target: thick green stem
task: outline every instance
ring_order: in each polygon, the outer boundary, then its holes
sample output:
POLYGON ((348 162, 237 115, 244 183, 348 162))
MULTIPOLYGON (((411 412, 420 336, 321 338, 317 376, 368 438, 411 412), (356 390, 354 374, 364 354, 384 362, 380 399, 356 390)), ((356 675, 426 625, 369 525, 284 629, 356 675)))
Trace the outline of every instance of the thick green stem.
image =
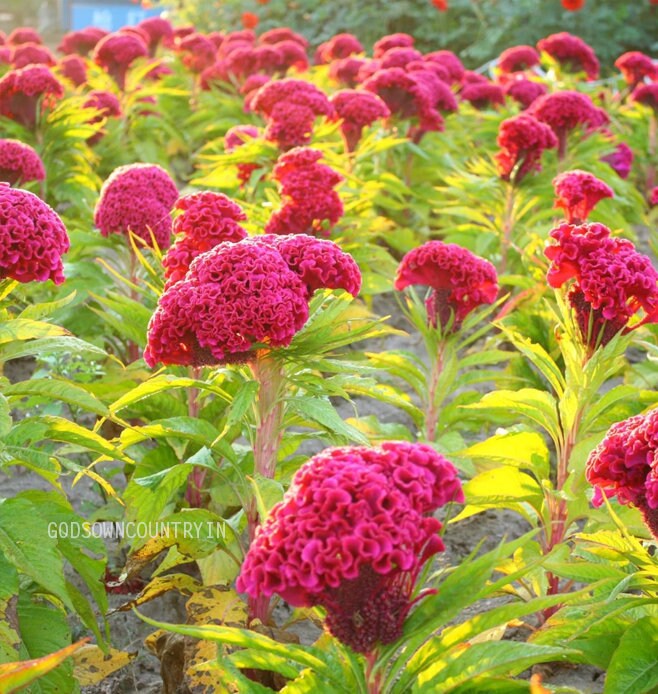
POLYGON ((445 340, 441 340, 438 344, 436 354, 432 360, 428 391, 428 395, 425 412, 425 439, 428 441, 434 441, 436 437, 439 411, 438 402, 438 389, 440 378, 443 368, 446 344, 445 340))

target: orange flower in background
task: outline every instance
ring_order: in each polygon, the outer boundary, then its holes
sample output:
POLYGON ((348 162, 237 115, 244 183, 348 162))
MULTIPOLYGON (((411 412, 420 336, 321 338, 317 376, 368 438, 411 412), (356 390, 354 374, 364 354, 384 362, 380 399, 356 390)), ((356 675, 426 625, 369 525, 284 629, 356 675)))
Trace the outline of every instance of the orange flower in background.
POLYGON ((269 3, 269 0, 257 0, 257 3, 261 5, 265 5, 269 3))
POLYGON ((432 5, 437 9, 442 12, 444 12, 448 10, 448 5, 447 0, 432 0, 432 5))
POLYGON ((244 12, 242 15, 242 24, 245 29, 254 29, 258 25, 259 21, 259 17, 255 14, 251 12, 244 12))
POLYGON ((563 8, 569 11, 578 11, 582 9, 585 4, 585 0, 561 0, 563 8))

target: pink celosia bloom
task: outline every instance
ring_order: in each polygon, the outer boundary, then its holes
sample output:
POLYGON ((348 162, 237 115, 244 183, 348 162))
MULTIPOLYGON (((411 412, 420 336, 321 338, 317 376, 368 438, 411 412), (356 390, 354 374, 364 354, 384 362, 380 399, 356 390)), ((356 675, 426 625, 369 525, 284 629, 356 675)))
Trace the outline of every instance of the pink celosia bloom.
POLYGON ((330 78, 350 88, 354 87, 359 83, 358 76, 363 66, 367 64, 368 60, 364 58, 350 57, 342 59, 336 60, 331 63, 329 67, 329 74, 330 78))
POLYGON ((364 52, 364 48, 358 38, 352 34, 348 33, 340 33, 320 45, 317 50, 315 56, 315 64, 327 64, 333 61, 347 58, 355 54, 360 54, 364 52))
POLYGON ((437 78, 448 85, 451 83, 450 74, 448 70, 439 63, 425 60, 418 61, 409 62, 405 67, 406 72, 417 72, 415 71, 429 72, 433 73, 437 78))
POLYGON ((342 90, 333 94, 330 99, 335 111, 336 119, 341 119, 341 130, 348 152, 354 151, 361 137, 363 128, 370 126, 376 121, 390 116, 390 111, 384 102, 376 94, 360 90, 342 90))
POLYGON ((505 95, 515 100, 525 109, 529 108, 535 100, 547 93, 547 88, 543 83, 537 82, 523 78, 524 79, 513 79, 506 83, 503 88, 505 95))
POLYGON ((0 139, 0 182, 5 182, 11 185, 21 185, 30 181, 41 181, 45 179, 45 170, 42 160, 32 147, 17 140, 7 139, 0 139))
MULTIPOLYGON (((108 118, 112 117, 119 118, 122 114, 120 103, 117 97, 112 93, 100 90, 93 90, 88 95, 83 105, 84 108, 93 108, 98 110, 98 114, 92 117, 87 123, 93 124, 98 123, 108 118)), ((91 147, 103 138, 106 132, 103 128, 86 140, 91 147)))
MULTIPOLYGON (((224 140, 224 144, 226 152, 231 152, 244 144, 251 139, 259 138, 261 134, 259 129, 255 126, 251 125, 238 125, 229 129, 225 135, 224 140)), ((245 185, 250 179, 254 171, 259 168, 259 164, 253 162, 237 163, 238 175, 241 185, 245 185)))
POLYGON ((558 139, 558 154, 561 159, 566 153, 567 138, 570 132, 579 126, 584 126, 588 133, 601 128, 609 122, 609 117, 603 109, 596 107, 588 96, 574 91, 561 91, 542 96, 535 100, 528 110, 529 114, 550 126, 558 139))
POLYGON ((26 43, 32 43, 39 44, 43 43, 41 36, 35 29, 28 27, 17 27, 9 35, 7 39, 7 44, 11 46, 15 46, 26 43))
POLYGON ((547 247, 544 252, 551 263, 547 277, 550 286, 557 288, 568 282, 572 283, 567 295, 570 304, 574 310, 584 343, 588 346, 590 354, 600 346, 607 344, 617 333, 630 330, 644 323, 658 321, 658 274, 654 269, 649 258, 637 252, 631 241, 611 237, 609 228, 601 224, 573 225, 564 222, 549 234, 556 243, 547 247), (640 322, 629 327, 628 322, 641 308, 646 315, 640 322))
POLYGON ((11 61, 11 54, 12 52, 10 48, 4 46, 0 46, 0 65, 6 64, 9 65, 11 61))
POLYGON ((64 282, 63 268, 61 256, 69 250, 69 239, 64 225, 56 212, 35 195, 26 191, 12 188, 7 183, 0 183, 0 278, 10 278, 20 282, 43 281, 50 279, 56 284, 64 282))
POLYGON ((530 69, 539 64, 539 55, 535 49, 531 46, 525 45, 514 46, 503 51, 500 55, 497 61, 497 66, 502 73, 511 73, 518 72, 530 69))
POLYGON ((652 83, 648 84, 639 84, 632 93, 631 98, 632 100, 642 104, 651 108, 654 112, 658 113, 658 83, 652 83))
POLYGON ((218 31, 211 31, 206 35, 209 40, 214 44, 217 49, 219 49, 223 42, 225 36, 222 32, 218 31))
POLYGON ((272 176, 280 185, 280 193, 284 203, 282 208, 272 214, 265 228, 267 234, 327 234, 343 215, 344 209, 339 196, 333 188, 343 180, 342 176, 328 166, 318 162, 323 157, 322 152, 311 148, 297 147, 279 157, 272 176))
POLYGON ((29 129, 34 129, 36 125, 38 107, 47 108, 54 104, 54 100, 63 96, 64 92, 63 86, 54 76, 48 67, 41 65, 33 65, 8 72, 0 80, 0 114, 12 119, 29 129))
MULTIPOLYGON (((449 85, 438 77, 435 71, 424 69, 417 69, 411 71, 413 79, 425 86, 430 96, 430 101, 434 108, 442 113, 452 113, 458 111, 458 103, 456 98, 449 85)), ((420 63, 426 66, 432 65, 429 63, 420 63)))
POLYGON ((403 47, 404 48, 412 48, 415 41, 414 37, 405 33, 394 33, 381 38, 373 45, 373 57, 377 59, 382 57, 387 51, 393 48, 403 47))
POLYGON ((76 87, 86 83, 87 79, 87 67, 83 58, 75 54, 67 55, 60 60, 57 66, 57 70, 60 75, 71 82, 76 87))
POLYGON ((105 69, 116 82, 122 90, 125 85, 125 81, 128 70, 136 59, 148 56, 148 49, 145 42, 135 34, 119 33, 117 32, 106 36, 97 43, 93 52, 93 59, 95 63, 105 69))
POLYGON ((295 41, 286 40, 273 44, 260 47, 261 49, 266 48, 274 49, 274 54, 277 58, 276 64, 276 70, 282 75, 292 68, 300 72, 307 70, 309 66, 307 53, 305 48, 295 41))
POLYGON ((465 70, 462 76, 461 80, 462 88, 472 84, 488 84, 489 82, 488 78, 484 75, 480 73, 473 71, 469 70, 465 70))
POLYGON ((202 34, 198 33, 193 33, 184 37, 178 44, 178 51, 182 62, 185 67, 192 72, 199 73, 214 64, 216 57, 217 50, 213 42, 202 34))
POLYGON ((172 44, 174 36, 174 30, 171 22, 161 17, 149 17, 139 22, 138 27, 148 34, 148 47, 151 57, 155 56, 158 48, 161 44, 167 46, 172 44))
POLYGON ((580 224, 586 221, 591 211, 601 199, 614 197, 614 192, 608 185, 592 174, 581 170, 572 170, 559 174, 553 181, 556 198, 555 207, 563 209, 567 222, 571 224, 580 224))
POLYGON ((625 52, 613 63, 621 72, 626 82, 632 87, 634 87, 646 78, 653 80, 658 76, 658 69, 656 65, 650 57, 638 51, 625 52))
POLYGON ((549 126, 537 120, 526 113, 504 120, 500 126, 497 141, 501 151, 494 155, 500 177, 517 184, 531 171, 541 169, 541 157, 545 149, 550 149, 557 146, 557 139, 549 126))
POLYGON ((17 69, 31 65, 41 64, 48 66, 53 66, 56 62, 54 57, 48 48, 42 45, 33 43, 21 43, 13 49, 11 62, 13 67, 17 69))
POLYGON ((153 246, 154 239, 160 249, 169 247, 172 225, 170 213, 178 197, 178 191, 175 184, 167 172, 157 165, 145 164, 133 164, 116 168, 102 186, 94 215, 94 222, 104 236, 114 233, 121 233, 127 235, 131 232, 138 236, 149 246, 153 246))
POLYGON ((602 504, 604 494, 608 497, 616 496, 620 504, 631 504, 640 510, 651 533, 658 539, 658 410, 653 410, 645 414, 641 414, 615 424, 609 429, 604 439, 589 455, 586 465, 587 480, 597 488, 593 503, 598 506, 602 504))
POLYGON ((538 49, 548 54, 564 68, 576 72, 585 72, 588 80, 596 80, 599 75, 599 62, 592 48, 580 38, 567 32, 560 32, 540 40, 537 45, 538 49))
POLYGON ((383 54, 380 59, 380 63, 381 69, 396 67, 403 68, 410 62, 422 60, 422 53, 413 48, 407 47, 398 47, 390 49, 383 54))
POLYGON ((240 31, 232 32, 224 36, 224 37, 218 50, 217 55, 221 59, 237 48, 251 46, 253 47, 256 41, 255 33, 251 30, 242 30, 240 31))
POLYGON ((428 445, 391 441, 374 448, 350 447, 328 449, 308 460, 295 475, 290 488, 257 531, 238 578, 237 588, 253 597, 278 594, 293 606, 323 606, 327 612, 327 627, 334 636, 357 652, 369 653, 379 644, 394 643, 401 635, 404 621, 413 604, 412 593, 420 569, 431 556, 445 549, 438 533, 442 525, 431 513, 447 503, 464 501, 456 470, 453 465, 428 445))
POLYGON ((101 39, 108 35, 108 32, 103 29, 92 27, 88 27, 81 30, 73 31, 64 35, 57 49, 58 51, 67 55, 76 54, 86 58, 101 39))
MULTIPOLYGON (((197 257, 192 263, 184 279, 172 285, 163 293, 149 325, 147 348, 143 356, 150 367, 158 363, 188 365, 209 365, 245 361, 253 357, 257 349, 288 346, 308 318, 308 302, 313 291, 310 281, 318 278, 326 266, 342 269, 339 288, 358 293, 360 274, 354 260, 331 242, 320 242, 310 237, 298 237, 296 244, 308 244, 316 248, 318 243, 328 244, 321 249, 331 248, 324 259, 321 253, 310 251, 311 259, 299 254, 279 252, 278 246, 283 240, 257 236, 234 243, 223 243, 197 257)), ((326 286, 318 280, 318 286, 326 286)))
POLYGON ((270 81, 270 77, 268 75, 260 74, 249 76, 241 87, 240 92, 244 97, 244 111, 248 113, 253 111, 252 104, 257 94, 259 89, 270 81))
POLYGON ((394 285, 398 292, 411 285, 422 285, 432 288, 426 300, 429 325, 453 332, 459 329, 465 317, 480 305, 493 303, 498 293, 497 275, 494 266, 488 261, 455 244, 447 244, 440 241, 430 241, 405 254, 398 268, 394 285))
POLYGON ((649 201, 652 207, 658 204, 658 186, 652 189, 650 193, 649 200, 649 201))
POLYGON ((633 152, 629 146, 623 142, 618 144, 613 152, 605 156, 601 157, 601 161, 608 163, 622 179, 626 179, 629 175, 634 157, 633 152))
POLYGON ((297 43, 304 49, 308 48, 309 43, 303 36, 295 32, 291 29, 287 27, 279 27, 267 31, 260 35, 258 42, 262 44, 277 44, 283 41, 292 41, 297 43))
POLYGON ((364 82, 378 72, 381 68, 381 60, 377 59, 365 59, 358 72, 356 79, 357 83, 359 84, 364 82))
POLYGON ((486 81, 482 82, 474 82, 466 84, 462 89, 460 93, 460 97, 462 101, 467 101, 475 108, 480 110, 493 107, 504 104, 504 94, 502 89, 499 85, 486 81))
POLYGON ((185 278, 190 265, 196 257, 224 242, 237 242, 247 237, 247 233, 238 222, 246 220, 246 216, 239 206, 223 194, 206 191, 181 197, 176 203, 174 209, 181 212, 174 221, 173 230, 177 238, 174 244, 169 249, 163 261, 167 283, 165 289, 185 278))
POLYGON ((451 83, 458 83, 462 80, 465 70, 463 65, 457 56, 452 52, 448 50, 442 50, 429 53, 424 56, 424 60, 437 63, 443 67, 448 71, 451 83))

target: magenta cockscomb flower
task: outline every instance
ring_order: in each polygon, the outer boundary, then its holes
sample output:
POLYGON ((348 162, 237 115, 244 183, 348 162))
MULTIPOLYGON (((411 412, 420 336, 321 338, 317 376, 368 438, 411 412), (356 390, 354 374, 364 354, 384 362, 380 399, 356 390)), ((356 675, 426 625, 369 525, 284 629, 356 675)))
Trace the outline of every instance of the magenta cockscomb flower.
POLYGON ((647 413, 635 416, 615 424, 609 429, 604 439, 589 455, 586 465, 586 478, 596 489, 593 502, 597 507, 603 503, 603 495, 616 498, 620 503, 633 505, 640 510, 648 527, 655 538, 658 539, 658 410, 653 410, 647 413))
POLYGON ((177 240, 169 249, 163 261, 167 283, 166 288, 184 279, 192 261, 201 254, 224 242, 237 242, 247 237, 247 233, 239 223, 247 219, 240 206, 223 194, 205 191, 180 197, 173 208, 181 213, 174 219, 173 230, 177 240))
POLYGON ((38 31, 30 27, 18 27, 13 29, 7 38, 7 45, 14 46, 27 43, 42 44, 43 42, 42 38, 38 31))
POLYGON ((452 332, 458 330, 466 316, 480 305, 493 303, 498 293, 498 287, 496 270, 490 262, 455 244, 447 244, 440 241, 430 241, 405 254, 398 268, 394 285, 395 289, 400 291, 411 285, 421 285, 432 288, 426 300, 427 315, 430 325, 452 332))
MULTIPOLYGON (((82 107, 95 109, 99 112, 90 118, 88 123, 92 124, 99 123, 111 117, 116 118, 121 117, 122 113, 120 102, 116 96, 110 92, 99 90, 93 90, 88 95, 82 107)), ((102 128, 86 141, 92 146, 102 139, 107 132, 102 128)))
POLYGON ((608 163, 621 179, 626 179, 630 173, 634 157, 632 149, 626 143, 622 142, 616 146, 614 151, 607 155, 601 157, 601 161, 608 163))
POLYGON ((170 21, 161 17, 149 17, 139 22, 138 27, 144 31, 148 36, 148 44, 149 56, 154 57, 160 45, 168 46, 172 44, 174 36, 174 30, 170 21))
POLYGON ((22 43, 13 48, 11 58, 11 63, 14 68, 19 69, 31 65, 45 65, 49 67, 55 65, 56 61, 53 55, 48 48, 40 44, 32 43, 22 43))
POLYGON ((117 83, 120 88, 124 88, 127 73, 131 65, 139 58, 148 56, 148 49, 145 41, 136 34, 116 32, 103 37, 95 46, 93 52, 93 61, 105 70, 117 83))
POLYGON ((64 90, 62 85, 47 66, 39 65, 31 65, 26 67, 8 72, 0 80, 0 114, 14 120, 29 129, 35 129, 39 108, 48 108, 54 104, 56 99, 64 95, 64 90))
POLYGON ((396 47, 388 50, 379 58, 380 62, 380 69, 385 69, 394 67, 405 68, 409 63, 422 60, 422 53, 413 48, 407 47, 396 47))
POLYGON ((394 642, 401 636, 404 621, 415 601, 411 596, 420 570, 430 557, 445 549, 438 533, 442 525, 431 513, 449 502, 463 502, 463 493, 454 466, 428 445, 389 441, 375 448, 349 447, 328 449, 308 460, 295 475, 290 488, 257 531, 238 578, 237 588, 253 597, 279 595, 293 606, 306 607, 321 605, 327 612, 326 626, 333 635, 356 652, 369 653, 378 645, 394 642))
POLYGON ((332 242, 299 236, 290 249, 278 250, 285 239, 265 236, 245 239, 235 243, 222 243, 197 257, 192 263, 184 279, 172 285, 163 293, 149 325, 148 341, 144 356, 147 364, 213 365, 224 363, 249 361, 258 349, 288 346, 309 317, 308 302, 315 288, 328 285, 322 273, 326 273, 338 288, 357 293, 360 285, 360 274, 353 259, 332 242), (298 250, 305 245, 310 246, 305 253, 298 250))
POLYGON ((177 48, 181 61, 186 68, 194 73, 201 73, 215 63, 217 51, 215 44, 203 34, 195 32, 187 35, 179 41, 177 48))
POLYGON ((610 230, 603 224, 575 225, 564 223, 551 231, 550 236, 556 242, 545 249, 545 254, 551 262, 547 277, 550 287, 557 288, 570 283, 567 298, 574 311, 584 343, 588 347, 590 354, 600 346, 607 344, 617 333, 629 331, 645 323, 658 322, 658 275, 649 258, 638 252, 630 241, 611 237, 610 230), (630 320, 641 310, 645 313, 644 318, 629 326, 630 320))
POLYGON ((527 114, 527 112, 501 122, 497 142, 501 150, 494 156, 500 176, 505 180, 518 184, 529 172, 541 170, 541 158, 544 150, 557 147, 557 139, 550 127, 527 114))
POLYGON ((157 165, 147 164, 132 164, 117 168, 103 184, 94 214, 94 222, 104 236, 114 233, 121 233, 127 235, 131 232, 139 237, 149 246, 153 246, 155 240, 159 248, 169 247, 172 228, 171 211, 178 197, 178 191, 174 182, 166 171, 157 165))
POLYGON ((0 182, 6 182, 13 186, 32 181, 41 181, 45 179, 45 170, 42 160, 32 147, 17 140, 9 139, 0 139, 0 182))
POLYGON ((502 52, 498 58, 497 62, 497 66, 500 71, 504 73, 512 73, 519 72, 531 69, 539 64, 539 55, 535 49, 531 46, 525 45, 518 45, 507 49, 502 52))
POLYGON ((571 224, 581 224, 586 221, 591 211, 601 199, 614 197, 614 192, 606 183, 599 179, 591 173, 576 169, 565 172, 554 178, 553 182, 556 198, 555 207, 560 208, 564 211, 567 222, 571 224))
POLYGON ((627 84, 633 88, 646 78, 653 80, 658 76, 658 68, 650 56, 638 51, 631 51, 623 54, 616 60, 614 64, 621 72, 627 84))
POLYGON ((535 100, 547 93, 547 87, 542 83, 527 79, 522 78, 520 79, 512 79, 504 83, 503 88, 505 95, 515 100, 521 105, 523 109, 527 109, 533 104, 535 100))
POLYGON ((272 176, 280 185, 280 191, 283 201, 283 207, 272 214, 265 228, 267 234, 299 234, 328 235, 331 229, 342 217, 344 210, 342 202, 334 188, 343 180, 342 176, 328 166, 319 162, 323 155, 319 150, 300 147, 291 150, 279 157, 272 176))
POLYGON ((656 113, 658 113, 658 83, 651 83, 649 84, 639 84, 634 90, 631 95, 631 99, 636 102, 640 103, 651 108, 656 113))
POLYGON ((303 48, 307 49, 309 44, 306 38, 288 27, 276 27, 265 32, 258 37, 258 42, 262 44, 278 44, 284 41, 291 41, 295 42, 303 48))
MULTIPOLYGON (((226 152, 231 152, 240 147, 250 140, 256 139, 261 136, 261 132, 259 128, 255 126, 246 124, 234 126, 227 131, 224 138, 224 144, 226 152)), ((238 177, 242 187, 249 181, 254 171, 259 168, 259 164, 252 162, 237 163, 238 177)))
POLYGON ((376 59, 380 58, 389 50, 393 48, 412 48, 415 42, 414 36, 404 33, 395 33, 381 37, 373 46, 373 57, 376 59))
POLYGON ((64 282, 63 266, 61 256, 69 250, 69 241, 65 226, 54 210, 32 193, 23 190, 11 188, 7 183, 0 183, 0 278, 10 278, 19 282, 43 281, 52 280, 56 285, 64 282))
POLYGON ((330 78, 350 88, 355 87, 359 82, 359 75, 361 70, 368 61, 366 58, 352 57, 332 61, 329 67, 329 74, 330 78))
POLYGON ((57 49, 60 52, 67 55, 74 54, 84 57, 88 56, 100 40, 109 34, 106 30, 94 27, 88 27, 80 30, 69 32, 63 37, 57 49))
POLYGON ((341 120, 341 130, 347 151, 351 152, 355 150, 362 134, 363 128, 371 126, 375 121, 390 117, 390 111, 383 100, 375 94, 362 90, 342 90, 333 94, 330 99, 335 112, 335 118, 341 120))
POLYGON ((504 93, 502 88, 498 85, 486 80, 485 81, 468 83, 461 89, 460 96, 461 100, 469 102, 474 108, 481 110, 498 106, 504 104, 504 93))
POLYGON ((574 72, 584 72, 588 80, 598 79, 600 66, 594 51, 588 44, 578 37, 567 32, 560 32, 540 40, 537 45, 538 49, 548 54, 565 69, 574 72))
POLYGON ((426 61, 436 63, 440 65, 448 71, 449 78, 451 83, 461 83, 465 69, 459 58, 452 52, 448 50, 441 50, 426 54, 423 59, 426 61))
POLYGON ((58 74, 71 82, 74 86, 78 87, 87 82, 87 66, 83 58, 75 54, 67 55, 58 62, 56 70, 58 74))
POLYGON ((315 64, 328 64, 334 61, 344 59, 356 54, 362 54, 364 50, 363 46, 355 35, 348 33, 340 33, 320 45, 317 50, 315 56, 315 64))

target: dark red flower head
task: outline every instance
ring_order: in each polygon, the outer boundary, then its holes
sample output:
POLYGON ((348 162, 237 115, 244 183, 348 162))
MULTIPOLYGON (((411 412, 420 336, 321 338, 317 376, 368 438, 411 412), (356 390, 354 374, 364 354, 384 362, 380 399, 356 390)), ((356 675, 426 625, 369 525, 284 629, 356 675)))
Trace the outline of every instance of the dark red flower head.
POLYGON ((505 50, 500 55, 497 62, 497 66, 500 71, 504 73, 511 73, 518 72, 530 69, 539 64, 539 55, 535 49, 531 46, 525 45, 518 45, 505 50))
POLYGON ((14 68, 17 69, 31 65, 35 65, 39 64, 49 66, 54 66, 56 61, 54 57, 48 48, 42 45, 33 43, 21 43, 13 49, 11 61, 14 68))
POLYGON ((83 58, 76 54, 67 55, 59 61, 57 68, 58 73, 63 77, 71 82, 76 87, 86 83, 87 79, 87 66, 83 58))
POLYGON ((331 242, 320 242, 313 238, 299 236, 294 244, 307 244, 315 249, 319 243, 330 244, 332 251, 323 255, 311 250, 308 257, 292 253, 290 263, 278 246, 284 240, 267 237, 248 238, 235 243, 225 242, 198 256, 192 263, 184 279, 172 285, 163 293, 149 325, 147 347, 143 356, 148 364, 212 365, 249 360, 260 347, 287 347, 308 318, 308 302, 312 294, 310 282, 317 280, 317 286, 327 286, 317 278, 326 271, 334 279, 336 268, 343 268, 342 281, 338 286, 349 291, 358 289, 354 282, 354 273, 361 279, 353 259, 331 242), (299 260, 301 266, 293 265, 299 260))
POLYGON ((658 77, 658 68, 649 56, 637 51, 625 52, 613 63, 621 72, 626 82, 632 87, 634 87, 646 78, 653 80, 658 77))
POLYGON ((327 64, 333 61, 347 58, 355 54, 362 54, 365 50, 357 37, 349 33, 340 33, 320 45, 316 53, 315 60, 315 64, 327 64))
POLYGON ((10 278, 19 282, 44 281, 51 279, 56 285, 64 282, 63 268, 61 256, 69 250, 69 239, 64 225, 55 211, 35 195, 23 190, 11 188, 8 184, 0 183, 0 278, 10 278))
POLYGON ((279 27, 267 31, 260 35, 258 42, 262 44, 277 44, 283 41, 293 41, 299 44, 304 49, 308 48, 309 43, 306 38, 291 29, 287 27, 279 27))
POLYGON ((15 46, 26 43, 42 44, 43 42, 39 33, 34 29, 30 27, 19 27, 12 30, 7 39, 7 44, 11 46, 15 46))
POLYGON ((571 224, 581 224, 586 221, 591 211, 601 199, 614 197, 614 192, 608 185, 592 174, 581 170, 572 170, 558 175, 553 181, 556 198, 555 207, 563 209, 567 222, 571 224))
POLYGON ((157 50, 160 45, 169 46, 173 44, 174 36, 174 30, 172 24, 168 20, 161 17, 149 17, 139 22, 138 27, 148 35, 148 47, 151 57, 155 56, 157 50))
POLYGON ((217 50, 213 42, 202 34, 196 32, 183 37, 178 44, 178 51, 181 61, 186 68, 192 72, 199 73, 214 64, 216 57, 217 50))
POLYGON ((359 82, 359 77, 360 71, 368 62, 367 58, 348 57, 343 59, 336 60, 331 63, 329 67, 329 77, 345 86, 351 88, 355 87, 359 82))
POLYGON ((434 7, 441 12, 446 12, 448 9, 448 4, 447 0, 431 0, 434 7))
POLYGON ((455 244, 447 244, 440 241, 429 241, 406 254, 399 265, 394 286, 398 292, 411 285, 422 285, 432 288, 426 302, 429 325, 453 332, 459 329, 465 317, 480 305, 493 303, 498 293, 497 275, 494 266, 488 261, 455 244))
POLYGON ((101 39, 96 45, 93 52, 93 59, 95 63, 105 69, 117 83, 122 90, 124 88, 126 75, 132 63, 138 58, 148 56, 148 49, 144 41, 137 34, 121 33, 117 32, 108 35, 101 39))
POLYGON ((130 231, 139 237, 149 246, 153 246, 153 236, 159 248, 165 248, 169 246, 172 227, 170 213, 178 197, 178 191, 175 184, 167 172, 157 165, 145 164, 133 164, 117 168, 103 184, 94 214, 94 222, 104 236, 114 233, 128 234, 130 231))
POLYGON ((360 139, 364 127, 369 127, 376 121, 390 116, 390 111, 384 102, 376 94, 361 90, 343 90, 335 93, 331 96, 330 100, 334 108, 336 119, 342 120, 341 128, 347 151, 354 151, 360 139))
POLYGON ((381 38, 373 45, 373 57, 376 59, 380 58, 389 50, 393 48, 403 47, 404 48, 412 48, 415 42, 414 36, 404 33, 394 33, 381 38))
POLYGON ((543 83, 537 82, 523 78, 519 79, 513 79, 505 83, 503 88, 505 95, 515 100, 525 109, 529 108, 532 103, 541 96, 547 93, 547 88, 543 83))
POLYGON ((294 68, 299 72, 307 70, 309 65, 306 50, 300 43, 290 40, 285 40, 272 45, 268 44, 258 48, 263 49, 269 49, 276 58, 275 67, 275 71, 285 74, 289 69, 294 68))
POLYGON ((564 68, 574 72, 585 72, 588 80, 594 80, 598 78, 600 65, 593 49, 580 38, 567 32, 560 32, 540 40, 537 45, 538 49, 548 54, 564 68))
POLYGON ((380 65, 381 69, 385 69, 394 67, 405 68, 409 62, 422 60, 422 53, 413 48, 407 47, 397 47, 390 49, 383 54, 380 59, 380 65))
POLYGON ((596 487, 593 503, 597 506, 603 504, 603 495, 609 497, 616 496, 620 504, 630 504, 636 507, 642 512, 645 522, 654 536, 658 539, 658 444, 658 410, 653 410, 645 414, 641 414, 615 424, 609 429, 604 439, 589 455, 586 465, 587 480, 596 487))
POLYGON ((448 50, 439 50, 441 51, 432 52, 425 55, 424 60, 431 62, 437 63, 442 66, 448 71, 451 83, 460 83, 465 71, 464 67, 459 58, 452 52, 448 50))
POLYGON ((64 93, 63 86, 54 76, 48 67, 41 65, 31 65, 26 67, 8 72, 0 80, 0 114, 12 119, 29 129, 34 129, 36 125, 39 104, 43 108, 47 108, 54 104, 55 99, 62 97, 64 93))
POLYGON ((567 297, 574 311, 584 342, 592 353, 597 347, 607 344, 618 332, 625 332, 645 322, 658 322, 658 274, 654 269, 649 258, 637 252, 630 240, 611 237, 609 228, 601 224, 584 224, 580 226, 564 223, 552 230, 550 235, 556 243, 546 248, 545 253, 551 264, 547 277, 550 286, 557 288, 571 281, 567 297), (629 321, 641 308, 645 314, 644 320, 632 327, 628 326, 629 321))
POLYGON ((474 107, 480 110, 493 107, 504 104, 504 92, 500 86, 491 82, 486 81, 482 82, 473 82, 465 85, 460 92, 460 97, 462 101, 467 101, 474 107))
POLYGON ((658 113, 658 83, 652 83, 648 84, 639 84, 634 90, 631 96, 632 100, 642 104, 651 108, 654 112, 658 113))
POLYGON ((441 523, 430 514, 446 503, 463 500, 463 493, 454 466, 426 444, 391 441, 374 448, 350 447, 328 449, 308 460, 297 472, 288 491, 259 528, 242 567, 236 587, 254 597, 276 593, 293 606, 323 606, 327 612, 327 626, 333 635, 355 651, 368 654, 379 644, 392 643, 401 636, 404 621, 413 603, 412 594, 420 569, 430 557, 445 548, 438 534, 441 523))
POLYGON ((17 140, 9 139, 0 139, 0 182, 6 182, 13 186, 32 181, 41 181, 45 179, 45 170, 42 160, 32 147, 17 140))
POLYGON ((448 70, 437 62, 420 60, 418 61, 410 61, 405 67, 406 72, 414 72, 419 71, 426 72, 430 72, 436 76, 440 80, 450 86, 451 82, 450 75, 448 70))
POLYGON ((617 145, 614 151, 607 155, 601 157, 601 161, 608 163, 622 179, 626 179, 629 175, 634 157, 632 150, 626 143, 622 142, 617 145))
POLYGON ((541 157, 545 149, 550 149, 557 146, 557 139, 549 126, 539 121, 527 113, 523 113, 503 121, 500 126, 497 141, 501 151, 496 154, 495 158, 499 173, 502 178, 517 184, 531 171, 541 169, 541 157))
POLYGON ((92 27, 88 27, 80 30, 69 32, 64 35, 57 49, 58 51, 67 55, 74 54, 85 57, 91 52, 99 41, 109 33, 103 29, 92 27))

